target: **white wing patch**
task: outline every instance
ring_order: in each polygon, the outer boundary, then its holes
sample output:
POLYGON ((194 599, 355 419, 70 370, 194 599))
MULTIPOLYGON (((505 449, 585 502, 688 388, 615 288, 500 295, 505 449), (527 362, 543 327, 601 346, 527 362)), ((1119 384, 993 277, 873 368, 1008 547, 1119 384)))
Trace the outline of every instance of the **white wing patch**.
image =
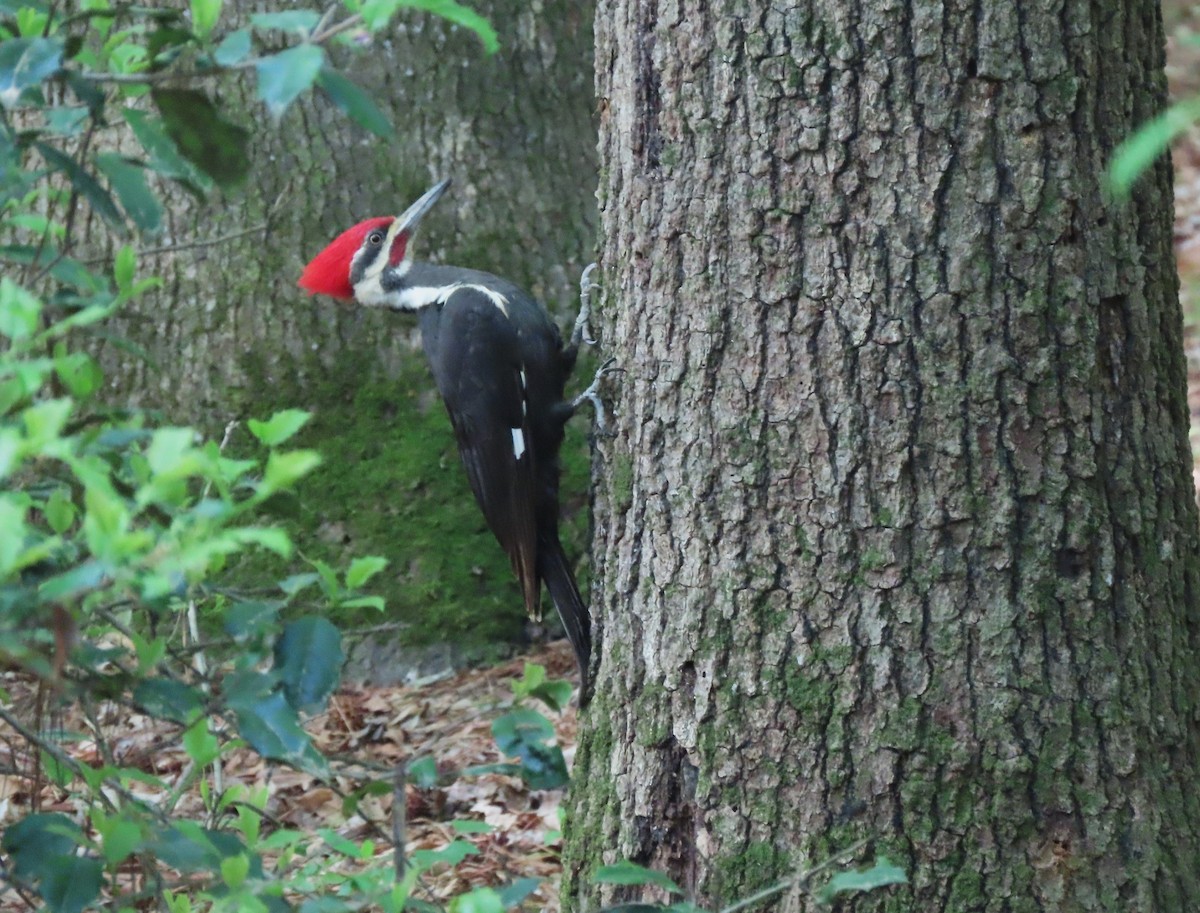
POLYGON ((521 428, 511 428, 514 456, 519 461, 525 453, 526 447, 524 434, 521 428))
POLYGON ((443 286, 410 287, 403 289, 398 297, 398 310, 415 311, 434 304, 444 304, 456 291, 468 289, 482 293, 498 308, 505 317, 509 316, 507 298, 499 292, 482 285, 467 283, 456 283, 443 286))

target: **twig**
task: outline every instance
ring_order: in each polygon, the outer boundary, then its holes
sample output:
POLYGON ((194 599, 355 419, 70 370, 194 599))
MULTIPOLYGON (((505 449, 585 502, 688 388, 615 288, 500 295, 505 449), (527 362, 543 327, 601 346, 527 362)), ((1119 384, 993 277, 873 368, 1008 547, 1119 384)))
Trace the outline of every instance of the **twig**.
POLYGON ((86 80, 97 83, 146 85, 165 83, 173 81, 193 81, 233 71, 253 68, 262 58, 250 58, 237 63, 213 67, 202 71, 182 72, 175 70, 164 70, 129 73, 115 73, 92 71, 81 71, 79 75, 86 80))
POLYGON ((310 35, 318 34, 336 14, 338 10, 338 4, 331 4, 325 11, 315 27, 311 30, 310 35))
MULTIPOLYGON (((214 238, 142 249, 136 252, 139 257, 189 250, 219 245, 265 230, 269 228, 269 222, 264 222, 254 226, 214 238)), ((86 265, 91 265, 109 262, 110 258, 106 256, 87 259, 80 261, 86 265)))
POLYGON ((310 38, 311 43, 316 44, 321 44, 333 37, 343 32, 359 26, 363 20, 361 14, 355 14, 323 31, 314 33, 310 38))
POLYGON ((392 838, 393 842, 393 856, 396 879, 399 883, 405 877, 406 859, 405 852, 407 803, 405 786, 406 776, 406 763, 402 760, 395 764, 393 776, 392 838))
POLYGON ((873 836, 864 838, 837 852, 821 863, 755 893, 723 909, 719 913, 736 913, 795 886, 802 885, 818 873, 851 856, 875 838, 873 836))
MULTIPOLYGON (((192 597, 188 599, 187 616, 187 632, 193 644, 199 642, 198 616, 196 599, 192 597)), ((212 760, 212 777, 215 796, 220 796, 223 791, 222 762, 219 754, 212 760)), ((206 654, 203 649, 195 651, 193 666, 202 680, 207 682, 209 670, 206 654)), ((238 420, 231 420, 226 426, 218 451, 223 452, 238 424, 238 420)), ((211 478, 206 484, 201 495, 201 501, 207 498, 212 486, 211 478)))

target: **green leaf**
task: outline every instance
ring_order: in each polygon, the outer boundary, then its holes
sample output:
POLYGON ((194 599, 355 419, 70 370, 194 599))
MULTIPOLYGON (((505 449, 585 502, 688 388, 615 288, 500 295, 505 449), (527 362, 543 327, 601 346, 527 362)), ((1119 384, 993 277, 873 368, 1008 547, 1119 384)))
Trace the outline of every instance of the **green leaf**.
POLYGON ((303 92, 311 87, 321 70, 324 60, 324 50, 316 45, 302 44, 274 55, 260 59, 256 64, 259 97, 266 105, 272 116, 278 119, 292 102, 303 92))
POLYGON ((456 840, 439 850, 418 850, 412 853, 412 860, 414 865, 425 870, 436 864, 446 864, 452 867, 458 865, 468 857, 479 853, 479 849, 470 842, 462 840, 456 840))
POLYGON ((95 359, 83 352, 74 352, 58 356, 54 360, 56 374, 72 395, 79 399, 86 399, 99 389, 103 381, 103 372, 95 359))
POLYGON ((492 888, 484 887, 478 888, 456 897, 450 902, 449 909, 450 913, 503 913, 505 906, 499 894, 492 888))
MULTIPOLYGON (((496 53, 499 48, 498 36, 488 19, 471 9, 453 0, 405 0, 404 6, 424 10, 470 30, 478 37, 489 55, 496 53)), ((370 4, 364 4, 364 9, 370 4)))
POLYGON ((545 741, 554 737, 555 733, 553 725, 541 714, 529 708, 518 708, 498 718, 493 722, 492 728, 493 736, 500 750, 507 755, 515 754, 522 743, 545 741))
POLYGON ((138 683, 133 692, 132 697, 135 704, 148 714, 155 717, 182 723, 187 723, 204 708, 204 697, 200 692, 185 683, 172 679, 155 677, 144 679, 138 683))
POLYGON ((117 253, 114 259, 113 277, 119 290, 123 292, 129 291, 133 285, 133 280, 136 273, 137 256, 132 246, 124 245, 117 253))
POLYGON ((829 903, 836 896, 844 893, 860 891, 869 891, 881 887, 898 884, 906 884, 908 880, 905 872, 894 864, 885 856, 881 855, 870 868, 839 873, 831 877, 828 883, 819 893, 818 898, 822 903, 829 903))
POLYGON ((352 859, 362 859, 362 849, 360 845, 346 838, 329 828, 320 828, 317 832, 324 842, 333 850, 352 859))
POLYGON ((369 94, 343 75, 329 67, 324 67, 317 78, 317 84, 330 100, 351 119, 380 138, 390 139, 394 132, 391 124, 387 117, 379 108, 369 94))
POLYGON ((554 737, 554 728, 546 718, 536 711, 529 708, 518 708, 492 722, 493 735, 499 748, 507 755, 518 757, 521 762, 519 770, 522 779, 531 787, 537 789, 551 789, 561 787, 570 781, 561 749, 556 745, 545 743, 554 737))
POLYGON ((151 60, 156 68, 168 65, 180 56, 185 46, 195 41, 197 37, 191 30, 170 26, 162 26, 150 33, 146 40, 145 45, 146 56, 151 60))
POLYGON ((499 893, 502 904, 506 909, 518 905, 541 886, 543 879, 534 877, 518 878, 510 884, 499 889, 499 893))
POLYGON ((93 117, 100 121, 107 100, 105 93, 96 82, 85 78, 78 71, 68 70, 64 75, 65 81, 78 100, 86 106, 93 117))
MULTIPOLYGON (((218 871, 223 859, 246 853, 246 848, 236 833, 204 828, 190 820, 177 820, 157 831, 152 844, 155 855, 166 864, 183 872, 218 871)), ((261 863, 256 861, 251 867, 251 872, 261 863)))
POLYGON ((290 538, 285 530, 273 527, 243 527, 229 531, 235 542, 243 544, 252 544, 265 548, 286 559, 291 557, 293 546, 290 538))
POLYGON ((345 575, 346 586, 351 589, 358 589, 386 567, 388 563, 387 559, 379 556, 366 556, 353 559, 345 575))
POLYGON ((89 115, 89 109, 83 106, 55 108, 45 112, 47 129, 52 133, 69 137, 76 137, 81 133, 89 115))
POLYGON ((19 38, 0 41, 0 105, 6 108, 12 108, 21 102, 23 94, 60 70, 63 54, 63 44, 56 38, 39 37, 35 38, 19 38))
POLYGON ((460 820, 451 821, 451 826, 456 833, 465 835, 468 834, 482 834, 491 833, 496 829, 485 821, 471 820, 460 820))
POLYGON ((320 574, 313 572, 308 572, 300 574, 293 575, 278 582, 279 589, 286 594, 290 596, 320 581, 320 574))
POLYGON ((285 442, 300 430, 311 417, 311 413, 297 409, 291 409, 277 412, 267 421, 251 419, 247 422, 250 430, 260 442, 267 446, 275 446, 285 442))
POLYGON ((307 734, 300 726, 295 709, 287 700, 282 692, 276 691, 264 697, 256 695, 245 697, 235 694, 228 696, 230 707, 235 711, 239 732, 249 745, 263 757, 275 759, 322 775, 327 772, 325 759, 316 751, 307 734))
POLYGON ((225 613, 223 627, 227 634, 237 640, 244 640, 262 635, 275 626, 279 611, 285 605, 281 600, 273 601, 251 601, 234 603, 225 613))
POLYGON ((427 789, 437 786, 438 780, 436 761, 431 755, 425 755, 406 765, 406 778, 418 788, 427 789))
POLYGON ((326 619, 315 616, 307 616, 289 622, 274 646, 274 668, 279 674, 288 702, 298 710, 315 710, 323 706, 337 684, 343 659, 340 631, 326 619))
POLYGON ((149 167, 160 175, 180 182, 195 193, 201 194, 211 188, 212 183, 202 171, 181 155, 173 140, 167 134, 164 121, 152 117, 143 111, 127 108, 122 111, 123 116, 150 159, 149 167))
POLYGON ((197 435, 193 429, 185 427, 161 427, 154 431, 150 443, 145 452, 145 457, 150 470, 156 476, 172 476, 180 474, 180 470, 187 471, 195 455, 194 443, 197 435))
POLYGON ((99 895, 102 883, 103 865, 99 858, 72 856, 51 859, 42 876, 39 892, 51 913, 81 913, 99 895))
POLYGON ((592 880, 597 883, 624 885, 652 885, 673 893, 682 894, 681 888, 665 874, 647 868, 630 861, 626 860, 612 865, 601 866, 596 872, 592 880))
POLYGON ((142 232, 155 233, 161 225, 162 209, 157 198, 147 185, 143 167, 116 153, 99 153, 96 157, 97 166, 106 176, 126 213, 142 232))
POLYGON ((1161 114, 1141 126, 1117 148, 1108 171, 1108 184, 1114 195, 1121 199, 1128 197, 1135 182, 1167 149, 1171 142, 1200 118, 1200 97, 1193 97, 1173 105, 1161 114))
POLYGON ((386 604, 382 597, 371 595, 340 600, 337 605, 342 608, 369 608, 379 612, 384 611, 386 604))
POLYGON ((513 683, 514 697, 518 702, 529 696, 542 701, 553 710, 560 711, 568 704, 573 690, 571 685, 568 681, 547 679, 545 668, 537 664, 525 663, 523 680, 513 683))
POLYGON ((227 67, 238 64, 250 54, 252 47, 251 32, 247 29, 240 29, 228 34, 216 48, 213 55, 217 64, 227 67))
POLYGON ((26 816, 7 828, 0 842, 0 847, 9 854, 12 873, 19 878, 29 880, 45 877, 47 863, 54 858, 73 855, 76 847, 84 842, 83 834, 79 827, 67 817, 59 813, 35 813, 26 816))
POLYGON ((193 30, 197 36, 203 39, 209 35, 218 21, 223 5, 223 0, 190 0, 190 4, 193 30))
POLYGON ((213 103, 203 92, 187 89, 160 89, 152 90, 151 96, 163 119, 164 128, 180 154, 224 189, 236 188, 247 176, 250 168, 248 148, 249 132, 243 128, 224 120, 213 103))
POLYGON ((230 889, 235 889, 241 886, 245 881, 250 869, 250 858, 244 854, 239 855, 227 857, 221 861, 220 870, 222 880, 230 889))
POLYGON ((114 816, 108 819, 101 825, 97 822, 97 830, 101 838, 102 851, 106 862, 112 866, 120 863, 134 852, 142 840, 142 828, 135 822, 114 816))
POLYGON ((321 14, 312 10, 291 10, 280 12, 255 14, 251 16, 251 21, 254 26, 268 30, 272 29, 299 32, 305 34, 311 33, 320 21, 321 14))
POLYGON ((263 486, 268 494, 289 486, 320 464, 321 460, 317 451, 297 450, 285 452, 274 451, 270 455, 264 472, 263 486))
POLYGON ((67 490, 63 488, 56 488, 44 505, 43 512, 47 522, 55 533, 60 535, 66 532, 74 521, 76 513, 75 507, 67 490))
POLYGON ((42 304, 35 296, 6 276, 0 279, 0 334, 14 340, 25 340, 37 333, 42 304))
POLYGON ((43 449, 51 442, 59 437, 70 415, 73 403, 66 397, 42 401, 24 410, 22 417, 28 438, 28 445, 34 448, 43 449))
POLYGON ((39 142, 35 144, 39 153, 51 168, 64 174, 77 192, 88 200, 93 210, 107 222, 120 234, 125 234, 125 223, 111 196, 92 175, 73 159, 65 155, 46 143, 39 142))

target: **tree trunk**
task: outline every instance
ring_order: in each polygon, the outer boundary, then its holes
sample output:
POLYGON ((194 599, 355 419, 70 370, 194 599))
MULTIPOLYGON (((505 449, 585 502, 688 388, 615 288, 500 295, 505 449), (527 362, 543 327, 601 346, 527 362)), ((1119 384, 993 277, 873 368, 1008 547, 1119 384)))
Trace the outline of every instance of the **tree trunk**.
MULTIPOLYGON (((1187 910, 1200 894, 1198 523, 1191 485, 1180 312, 1171 249, 1171 175, 1164 156, 1124 206, 1106 198, 1101 175, 1118 141, 1163 106, 1163 34, 1154 0, 982 0, 981 4, 827 0, 801 5, 725 0, 600 0, 596 38, 601 120, 603 339, 623 364, 615 438, 599 447, 594 596, 600 639, 597 691, 580 737, 563 893, 584 909, 613 898, 588 883, 593 862, 628 858, 665 871, 712 910, 864 838, 908 871, 910 886, 862 896, 852 908, 936 911, 1187 910)), ((809 909, 813 902, 796 889, 775 899, 775 909, 809 909)))
MULTIPOLYGON (((475 36, 419 11, 402 12, 392 32, 358 54, 334 53, 341 68, 372 95, 397 128, 394 141, 379 140, 353 124, 321 96, 295 104, 277 127, 270 125, 248 79, 240 95, 227 85, 224 99, 243 123, 254 124, 253 172, 245 187, 225 201, 201 206, 175 192, 163 244, 183 246, 142 260, 145 272, 165 276, 164 289, 139 301, 117 326, 148 358, 122 345, 108 345, 104 353, 112 401, 162 409, 173 421, 199 424, 218 436, 228 420, 268 415, 278 408, 305 408, 316 415, 298 442, 321 450, 325 464, 302 489, 292 528, 305 555, 340 562, 352 555, 381 554, 392 560, 389 574, 377 579, 393 617, 409 624, 407 640, 485 644, 517 637, 525 618, 507 559, 488 532, 466 484, 450 429, 419 350, 414 320, 309 298, 295 286, 303 264, 341 230, 371 215, 398 214, 439 178, 453 177, 452 189, 423 223, 416 256, 496 272, 524 285, 554 311, 575 310, 578 275, 592 257, 595 227, 591 4, 564 0, 489 0, 470 4, 491 20, 500 35, 501 52, 488 58, 475 36)), ((568 449, 568 490, 586 491, 586 448, 578 435, 568 449)), ((582 540, 583 512, 578 509, 574 540, 582 540)), ((250 446, 249 434, 238 434, 232 446, 250 446)), ((262 578, 270 569, 254 567, 245 574, 262 578)))

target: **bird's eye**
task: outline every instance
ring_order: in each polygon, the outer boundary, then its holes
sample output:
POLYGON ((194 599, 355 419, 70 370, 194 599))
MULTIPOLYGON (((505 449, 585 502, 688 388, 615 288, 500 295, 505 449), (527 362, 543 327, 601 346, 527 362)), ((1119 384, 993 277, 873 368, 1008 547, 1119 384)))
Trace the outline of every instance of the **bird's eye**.
POLYGON ((368 237, 368 242, 375 247, 382 243, 383 237, 382 233, 377 231, 371 233, 368 237))

